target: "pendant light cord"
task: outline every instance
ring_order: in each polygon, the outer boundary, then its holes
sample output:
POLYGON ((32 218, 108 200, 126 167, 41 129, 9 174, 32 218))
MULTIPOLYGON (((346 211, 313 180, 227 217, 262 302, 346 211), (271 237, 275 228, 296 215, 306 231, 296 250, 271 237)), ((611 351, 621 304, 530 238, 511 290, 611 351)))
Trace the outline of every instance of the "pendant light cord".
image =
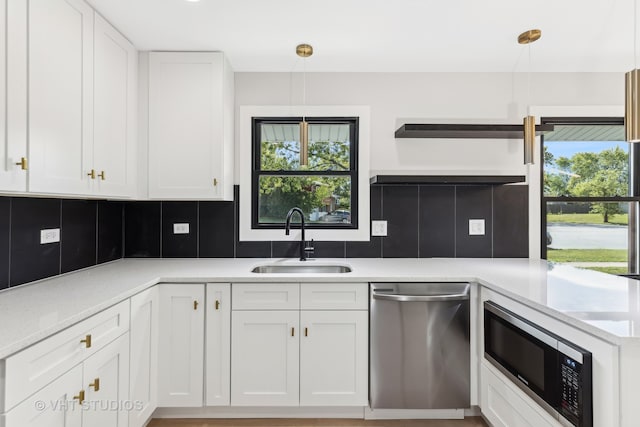
POLYGON ((527 84, 528 88, 527 99, 527 115, 530 115, 531 99, 531 43, 530 43, 526 46, 528 46, 528 77, 527 84))
POLYGON ((634 52, 634 69, 637 69, 637 0, 634 0, 634 34, 633 38, 634 42, 633 46, 634 52))

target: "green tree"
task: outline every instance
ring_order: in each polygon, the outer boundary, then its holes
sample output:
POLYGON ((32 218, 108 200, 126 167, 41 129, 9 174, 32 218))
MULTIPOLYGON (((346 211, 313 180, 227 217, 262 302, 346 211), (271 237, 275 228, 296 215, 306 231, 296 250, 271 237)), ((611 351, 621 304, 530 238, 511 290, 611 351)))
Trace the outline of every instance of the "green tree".
POLYGON ((565 157, 559 157, 556 159, 552 153, 548 151, 548 147, 544 146, 544 175, 543 179, 544 187, 544 194, 551 197, 568 196, 570 192, 568 186, 571 175, 571 160, 565 157))
MULTIPOLYGON (((629 159, 627 153, 618 147, 598 152, 583 152, 574 154, 570 161, 572 176, 569 181, 568 188, 571 196, 598 197, 623 196, 628 194, 629 159)), ((609 217, 623 212, 618 203, 592 203, 591 212, 601 214, 605 223, 609 222, 609 217)))
POLYGON ((319 175, 280 176, 276 175, 268 176, 261 176, 259 184, 259 217, 268 221, 279 222, 284 221, 285 215, 291 207, 298 206, 306 213, 310 213, 313 209, 323 207, 325 200, 334 197, 339 200, 341 209, 350 209, 351 193, 350 177, 338 176, 322 176, 323 171, 350 170, 350 142, 320 141, 310 141, 308 152, 308 165, 300 167, 300 147, 297 141, 261 142, 260 167, 261 171, 317 171, 319 175))

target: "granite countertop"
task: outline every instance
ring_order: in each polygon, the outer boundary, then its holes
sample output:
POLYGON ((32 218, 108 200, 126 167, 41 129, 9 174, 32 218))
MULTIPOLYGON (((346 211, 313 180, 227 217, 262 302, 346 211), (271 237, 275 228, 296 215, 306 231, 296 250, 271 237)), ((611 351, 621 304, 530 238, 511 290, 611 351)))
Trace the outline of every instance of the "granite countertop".
POLYGON ((6 290, 0 292, 0 359, 5 357, 125 299, 157 283, 254 282, 362 282, 389 281, 469 281, 476 282, 590 334, 615 344, 620 344, 628 340, 640 340, 640 328, 634 327, 640 320, 640 281, 531 259, 458 259, 442 258, 414 259, 350 259, 316 259, 307 263, 349 265, 353 272, 342 274, 259 274, 250 272, 255 265, 279 263, 300 263, 296 260, 260 259, 125 259, 6 290))

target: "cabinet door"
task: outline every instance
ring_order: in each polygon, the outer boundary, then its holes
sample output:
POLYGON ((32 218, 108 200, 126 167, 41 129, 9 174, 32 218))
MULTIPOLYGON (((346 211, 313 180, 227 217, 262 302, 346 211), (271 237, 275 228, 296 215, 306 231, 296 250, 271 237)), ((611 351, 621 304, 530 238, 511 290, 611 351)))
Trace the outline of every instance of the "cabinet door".
POLYGON ((82 388, 82 363, 58 378, 4 415, 4 427, 80 427, 82 423, 82 410, 78 400, 73 396, 79 396, 79 392, 82 388))
POLYGON ((90 194, 92 190, 91 180, 86 174, 91 170, 92 154, 92 113, 93 99, 92 95, 93 65, 93 10, 83 0, 29 0, 29 11, 29 185, 29 191, 75 194, 90 194))
POLYGON ((140 407, 135 407, 129 413, 129 427, 143 427, 151 416, 157 405, 157 389, 158 337, 158 291, 156 286, 131 297, 130 359, 130 401, 135 402, 140 402, 140 407))
POLYGON ((203 406, 204 344, 204 284, 161 284, 159 288, 160 317, 159 326, 160 331, 158 359, 158 406, 173 407, 199 407, 203 406))
POLYGON ((222 197, 223 172, 223 83, 224 59, 222 53, 176 53, 154 52, 149 54, 149 198, 195 199, 218 199, 222 197))
POLYGON ((338 406, 345 405, 368 406, 368 311, 301 311, 300 364, 300 406, 338 406))
POLYGON ((482 413, 491 424, 496 427, 560 427, 560 423, 553 418, 519 390, 515 390, 516 386, 509 384, 508 380, 504 380, 494 373, 492 367, 487 367, 483 361, 481 368, 480 386, 481 390, 481 407, 482 413))
POLYGON ((206 287, 206 340, 205 345, 206 371, 205 401, 207 406, 225 406, 230 404, 230 354, 231 314, 231 286, 227 283, 208 283, 206 287))
POLYGON ((97 194, 108 196, 133 196, 135 191, 136 131, 137 51, 129 41, 99 15, 96 12, 94 34, 94 100, 93 167, 97 175, 95 185, 97 194))
POLYGON ((132 405, 128 398, 129 394, 129 335, 125 334, 89 358, 84 362, 83 381, 83 387, 87 401, 83 413, 83 426, 100 427, 128 427, 128 405, 132 405))
POLYGON ((232 346, 231 405, 266 406, 297 406, 299 402, 299 327, 299 311, 232 311, 232 346))
POLYGON ((27 190, 27 171, 15 163, 21 163, 22 158, 27 158, 27 9, 27 0, 0 0, 0 100, 7 100, 0 103, 0 190, 23 192, 27 190))

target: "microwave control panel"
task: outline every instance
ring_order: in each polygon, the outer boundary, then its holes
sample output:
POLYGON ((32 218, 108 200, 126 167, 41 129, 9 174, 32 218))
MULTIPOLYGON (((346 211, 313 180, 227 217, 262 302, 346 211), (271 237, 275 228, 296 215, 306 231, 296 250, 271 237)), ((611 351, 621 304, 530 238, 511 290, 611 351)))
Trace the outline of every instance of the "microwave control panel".
POLYGON ((581 376, 582 364, 561 353, 560 354, 561 391, 560 408, 560 413, 575 426, 581 426, 580 419, 582 401, 582 397, 581 393, 582 387, 582 380, 581 376))

